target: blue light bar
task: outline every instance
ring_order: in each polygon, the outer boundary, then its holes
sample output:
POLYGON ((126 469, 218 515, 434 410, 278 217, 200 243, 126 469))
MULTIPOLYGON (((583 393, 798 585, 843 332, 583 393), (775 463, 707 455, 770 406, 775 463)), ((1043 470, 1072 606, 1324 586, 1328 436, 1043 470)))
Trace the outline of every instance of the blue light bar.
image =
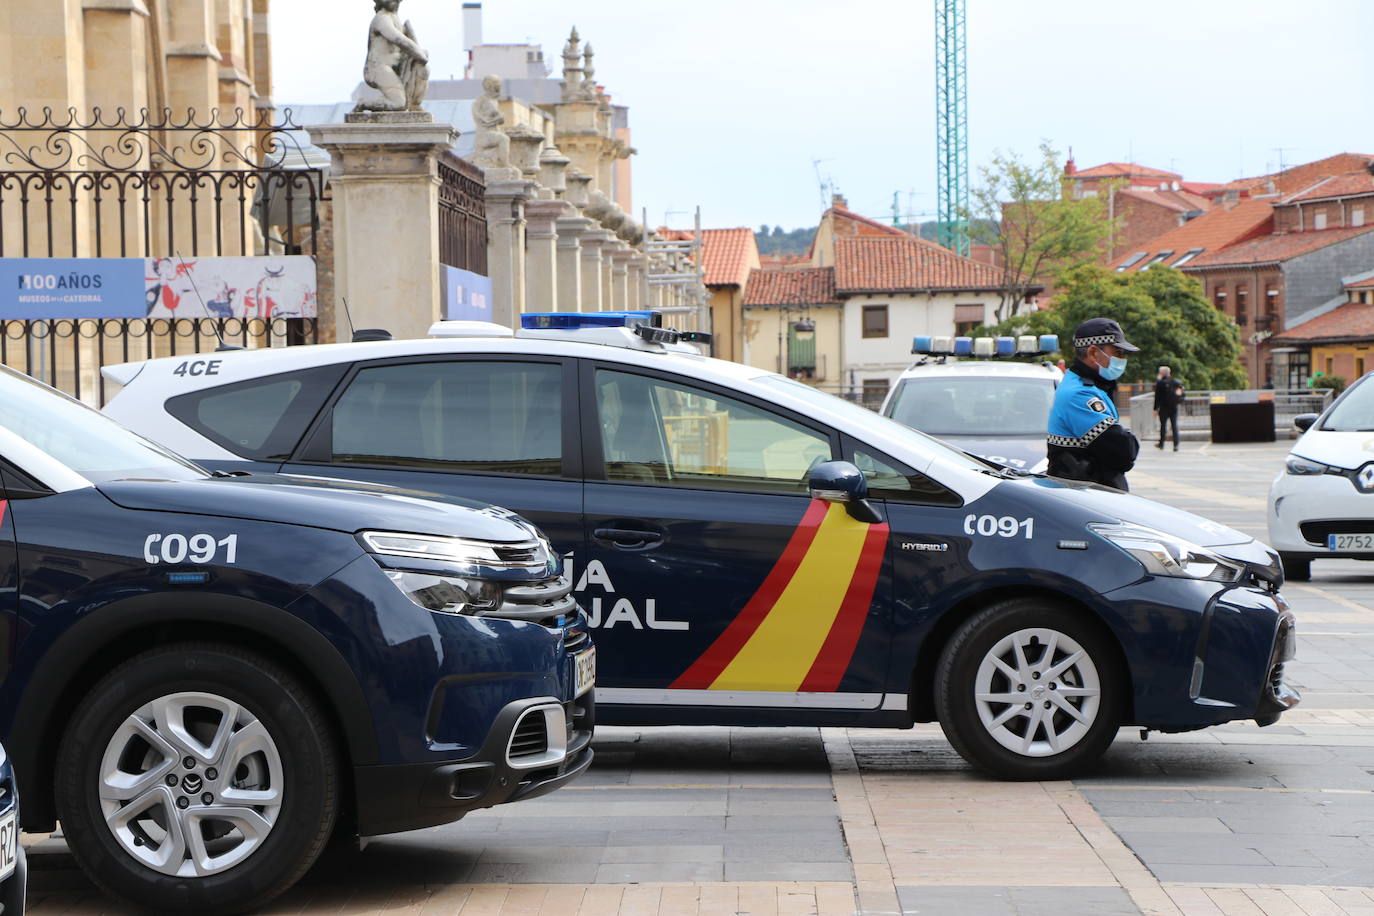
POLYGON ((932 337, 923 335, 914 337, 913 344, 912 353, 917 354, 929 354, 931 351, 931 345, 932 337))
POLYGON ((587 328, 630 328, 642 326, 662 327, 662 313, 650 310, 581 313, 529 313, 521 315, 521 328, 529 330, 575 330, 587 328))
POLYGON ((972 337, 954 337, 954 354, 957 356, 971 356, 973 350, 972 337))
POLYGON ((1046 354, 1058 351, 1060 346, 1057 335, 1047 334, 1039 336, 1039 344, 1041 352, 1046 354))
POLYGON ((1015 338, 1011 337, 995 337, 996 347, 996 352, 998 356, 1011 356, 1015 354, 1015 338))

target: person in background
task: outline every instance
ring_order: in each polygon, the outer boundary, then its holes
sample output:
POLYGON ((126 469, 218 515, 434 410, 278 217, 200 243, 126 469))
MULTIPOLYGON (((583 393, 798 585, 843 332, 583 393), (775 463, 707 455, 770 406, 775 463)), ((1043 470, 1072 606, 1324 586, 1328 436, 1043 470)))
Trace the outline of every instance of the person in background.
POLYGON ((1126 354, 1139 350, 1127 341, 1118 323, 1112 319, 1096 318, 1081 323, 1074 332, 1075 359, 1058 387, 1050 415, 1047 442, 1049 476, 1088 481, 1128 491, 1125 475, 1133 466, 1140 447, 1136 437, 1121 425, 1113 399, 1117 383, 1127 365, 1126 354))
POLYGON ((1174 452, 1179 450, 1178 408, 1184 397, 1184 385, 1172 376, 1170 367, 1160 365, 1154 395, 1154 411, 1160 424, 1160 433, 1157 448, 1163 451, 1167 425, 1172 424, 1174 452))

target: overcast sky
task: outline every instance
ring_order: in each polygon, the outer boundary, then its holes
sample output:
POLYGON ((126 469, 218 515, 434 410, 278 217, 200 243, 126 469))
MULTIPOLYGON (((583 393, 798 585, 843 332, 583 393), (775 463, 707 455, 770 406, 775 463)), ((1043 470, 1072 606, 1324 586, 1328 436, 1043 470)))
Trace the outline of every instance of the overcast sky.
MULTIPOLYGON (((634 209, 647 208, 650 224, 687 225, 698 204, 706 226, 814 225, 822 207, 816 170, 861 213, 890 220, 895 191, 902 211, 929 220, 935 209, 933 0, 689 0, 653 4, 638 0, 486 0, 483 6, 486 43, 539 43, 554 67, 571 24, 595 46, 597 76, 618 104, 629 104, 634 146, 634 209)), ((1073 154, 1080 168, 1106 161, 1133 161, 1182 173, 1189 180, 1224 181, 1344 151, 1374 153, 1374 2, 1365 0, 968 0, 969 142, 972 177, 995 149, 1033 155, 1041 138, 1073 154)), ((272 0, 275 95, 277 103, 345 101, 360 78, 371 6, 366 0, 272 0)), ((430 52, 432 79, 461 74, 464 63, 460 0, 404 0, 401 10, 430 52)))

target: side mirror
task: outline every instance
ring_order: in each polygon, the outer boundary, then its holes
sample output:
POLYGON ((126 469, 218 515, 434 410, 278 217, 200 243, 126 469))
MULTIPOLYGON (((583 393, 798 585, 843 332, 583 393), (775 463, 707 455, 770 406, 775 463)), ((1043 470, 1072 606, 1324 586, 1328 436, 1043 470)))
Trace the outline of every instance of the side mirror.
POLYGON ((1293 421, 1294 425, 1298 430, 1306 431, 1315 423, 1318 418, 1319 414, 1313 413, 1296 415, 1293 421))
POLYGON ((876 509, 868 501, 868 487, 867 480, 857 466, 847 461, 828 461, 818 465, 810 472, 809 485, 811 497, 822 501, 845 504, 850 515, 857 520, 868 523, 876 523, 882 520, 876 509))

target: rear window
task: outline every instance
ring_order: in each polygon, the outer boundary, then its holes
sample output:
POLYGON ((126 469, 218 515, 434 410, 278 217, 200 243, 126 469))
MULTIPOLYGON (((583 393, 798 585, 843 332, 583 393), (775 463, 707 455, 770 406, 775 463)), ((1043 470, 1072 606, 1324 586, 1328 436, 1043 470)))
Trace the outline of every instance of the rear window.
POLYGON ((166 406, 169 413, 213 442, 246 459, 259 460, 286 460, 346 369, 346 365, 334 365, 284 373, 193 392, 169 399, 166 406))
POLYGON ((1054 382, 1048 378, 1027 378, 1011 376, 989 376, 950 375, 906 379, 901 382, 886 411, 895 420, 933 436, 978 436, 993 437, 1044 435, 1055 393, 1054 382))

